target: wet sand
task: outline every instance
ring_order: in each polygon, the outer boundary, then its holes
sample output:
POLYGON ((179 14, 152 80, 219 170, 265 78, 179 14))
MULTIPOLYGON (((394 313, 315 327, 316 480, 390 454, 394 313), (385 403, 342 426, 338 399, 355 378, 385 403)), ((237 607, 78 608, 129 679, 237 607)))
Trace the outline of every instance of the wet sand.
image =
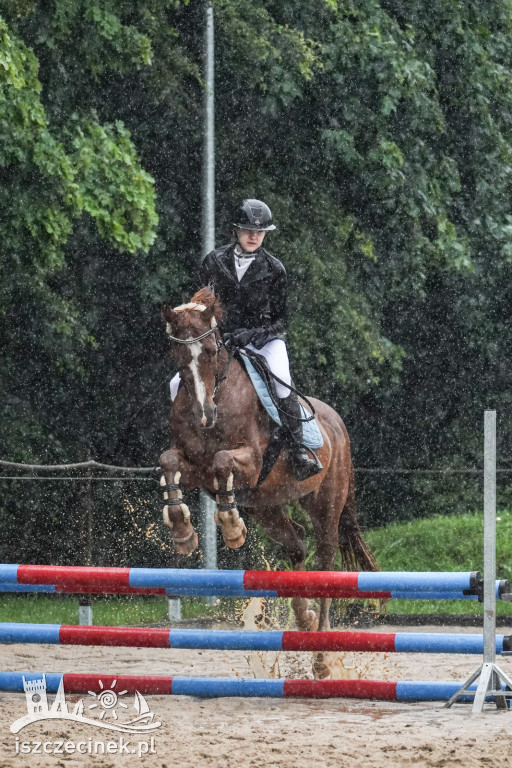
MULTIPOLYGON (((470 704, 458 704, 446 711, 441 703, 405 703, 349 700, 219 699, 207 700, 185 696, 150 696, 147 702, 162 726, 154 732, 154 754, 127 758, 132 762, 162 768, 177 766, 184 768, 237 768, 248 766, 303 768, 358 766, 489 766, 508 766, 512 758, 512 712, 498 710, 487 704, 484 716, 471 716, 470 704)), ((2 647, 3 671, 84 672, 165 675, 263 677, 311 677, 312 653, 175 650, 15 644, 2 647)), ((26 713, 24 694, 0 693, 0 768, 24 765, 38 767, 95 765, 104 768, 126 765, 126 754, 93 755, 61 754, 16 754, 17 741, 39 742, 119 740, 119 735, 74 722, 47 721, 30 724, 16 736, 9 729, 12 722, 26 713)), ((386 680, 464 680, 481 662, 481 656, 432 654, 337 653, 333 655, 333 676, 386 680)), ((69 693, 66 698, 73 706, 81 697, 86 705, 93 698, 69 693)), ((498 664, 512 676, 512 659, 502 658, 498 664)), ((397 631, 443 631, 439 627, 401 628, 397 631)), ((480 630, 449 627, 449 632, 476 632, 480 630)), ((379 631, 395 631, 394 627, 378 627, 379 631)), ((499 632, 512 633, 512 628, 502 628, 499 632)), ((130 744, 138 746, 138 735, 130 744)))

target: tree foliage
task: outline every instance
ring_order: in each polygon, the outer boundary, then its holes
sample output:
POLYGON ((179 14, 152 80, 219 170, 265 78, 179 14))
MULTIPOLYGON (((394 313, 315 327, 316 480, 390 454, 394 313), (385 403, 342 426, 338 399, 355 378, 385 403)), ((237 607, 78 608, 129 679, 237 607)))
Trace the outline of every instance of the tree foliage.
MULTIPOLYGON (((290 347, 296 382, 336 406, 349 425, 358 466, 464 466, 481 460, 481 413, 484 407, 509 408, 511 337, 509 318, 512 251, 511 181, 512 177, 512 2, 367 0, 292 2, 288 0, 214 0, 216 35, 216 158, 218 242, 229 237, 229 210, 243 196, 259 196, 270 203, 279 227, 268 247, 285 262, 291 287, 290 347)), ((129 420, 170 371, 157 309, 161 300, 185 300, 195 288, 200 247, 204 4, 174 0, 50 0, 0 1, 0 147, 2 255, 0 281, 2 430, 5 455, 15 459, 95 458, 152 464, 165 444, 165 392, 133 422, 129 420)), ((361 478, 361 503, 370 522, 460 506, 462 495, 424 480, 361 478)), ((506 456, 512 432, 505 424, 500 439, 506 456)))

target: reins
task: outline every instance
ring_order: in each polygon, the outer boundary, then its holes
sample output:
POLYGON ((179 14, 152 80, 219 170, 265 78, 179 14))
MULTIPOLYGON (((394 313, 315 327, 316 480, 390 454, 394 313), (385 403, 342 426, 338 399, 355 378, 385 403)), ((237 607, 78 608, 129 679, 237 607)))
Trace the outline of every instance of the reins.
POLYGON ((221 339, 220 340, 219 350, 223 346, 226 350, 228 354, 228 358, 225 365, 221 375, 218 377, 218 369, 216 369, 215 378, 215 383, 212 398, 214 398, 221 385, 227 376, 228 371, 231 364, 234 358, 234 350, 229 350, 221 339))
POLYGON ((279 413, 287 413, 287 417, 291 417, 303 423, 306 423, 315 419, 316 415, 316 411, 309 398, 294 387, 281 379, 266 366, 261 361, 261 357, 256 353, 251 350, 245 349, 238 349, 238 353, 249 358, 251 362, 257 370, 260 376, 265 380, 268 374, 276 381, 287 388, 292 393, 294 393, 305 401, 311 410, 311 413, 308 418, 296 417, 289 413, 284 409, 279 406, 279 398, 275 394, 272 387, 268 387, 269 396, 279 413))
MULTIPOLYGON (((212 397, 216 397, 215 396, 226 377, 230 366, 236 352, 249 358, 264 380, 270 375, 274 380, 305 401, 311 410, 311 414, 307 418, 296 417, 291 414, 286 414, 290 417, 304 423, 314 420, 316 416, 316 411, 313 405, 309 399, 292 385, 285 382, 281 379, 267 367, 262 364, 259 355, 250 350, 227 346, 222 339, 219 332, 217 339, 217 349, 220 350, 223 346, 228 353, 228 359, 221 375, 218 377, 218 369, 216 369, 215 376, 215 383, 212 397)), ((191 339, 183 339, 175 337, 168 333, 169 341, 184 344, 192 344, 202 340, 211 334, 219 331, 218 325, 215 325, 202 334, 191 339)), ((278 412, 283 413, 287 411, 279 406, 279 399, 275 394, 272 387, 268 387, 270 397, 278 412)))

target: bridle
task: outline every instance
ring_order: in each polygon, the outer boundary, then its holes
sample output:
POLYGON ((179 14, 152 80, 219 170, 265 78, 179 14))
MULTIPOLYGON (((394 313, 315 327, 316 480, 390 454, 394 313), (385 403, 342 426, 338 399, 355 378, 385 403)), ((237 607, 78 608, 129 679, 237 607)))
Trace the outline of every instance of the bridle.
MULTIPOLYGON (((183 339, 173 336, 169 333, 167 334, 170 342, 174 342, 182 344, 192 344, 202 340, 214 332, 216 336, 216 340, 217 354, 223 347, 227 349, 222 339, 218 326, 216 324, 199 336, 191 339, 183 339)), ((214 398, 227 375, 228 370, 233 358, 234 350, 229 349, 228 352, 228 359, 221 374, 219 375, 218 361, 219 362, 217 355, 217 364, 215 372, 215 382, 212 395, 212 399, 214 398)), ((186 382, 183 382, 190 396, 190 391, 187 386, 186 382)))
MULTIPOLYGON (((199 341, 203 339, 212 333, 218 331, 218 327, 216 325, 211 328, 199 336, 191 339, 183 339, 173 336, 169 333, 167 334, 170 341, 171 341, 183 344, 192 344, 199 341)), ((221 339, 219 345, 219 337, 217 337, 217 347, 219 350, 223 343, 221 339)))

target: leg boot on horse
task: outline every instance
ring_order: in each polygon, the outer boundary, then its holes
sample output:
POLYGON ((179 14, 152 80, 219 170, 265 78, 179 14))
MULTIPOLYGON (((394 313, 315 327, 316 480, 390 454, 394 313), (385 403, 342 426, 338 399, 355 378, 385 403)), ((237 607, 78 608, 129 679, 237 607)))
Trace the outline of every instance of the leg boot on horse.
POLYGON ((198 536, 191 523, 189 507, 184 503, 180 483, 182 472, 179 467, 183 465, 176 452, 171 449, 162 454, 159 461, 163 471, 160 482, 163 492, 164 503, 163 514, 163 521, 171 530, 176 550, 179 554, 191 555, 198 546, 198 536))
POLYGON ((236 466, 235 451, 220 451, 214 455, 213 465, 215 496, 217 503, 217 507, 215 511, 215 521, 221 529, 225 544, 231 549, 238 549, 244 544, 247 531, 245 524, 239 513, 236 505, 233 487, 234 483, 233 470, 236 466))

